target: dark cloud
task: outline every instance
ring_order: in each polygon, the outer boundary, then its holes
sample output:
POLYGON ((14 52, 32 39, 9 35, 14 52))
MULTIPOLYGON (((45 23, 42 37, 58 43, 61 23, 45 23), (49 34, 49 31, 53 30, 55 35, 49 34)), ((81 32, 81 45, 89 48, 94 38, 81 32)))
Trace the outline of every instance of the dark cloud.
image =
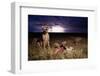
POLYGON ((41 32, 42 30, 41 31, 41 26, 46 23, 47 24, 52 27, 53 26, 58 25, 62 26, 65 30, 64 32, 73 33, 87 33, 88 25, 88 18, 86 17, 78 17, 64 16, 51 16, 37 15, 28 15, 28 28, 29 32, 41 32))

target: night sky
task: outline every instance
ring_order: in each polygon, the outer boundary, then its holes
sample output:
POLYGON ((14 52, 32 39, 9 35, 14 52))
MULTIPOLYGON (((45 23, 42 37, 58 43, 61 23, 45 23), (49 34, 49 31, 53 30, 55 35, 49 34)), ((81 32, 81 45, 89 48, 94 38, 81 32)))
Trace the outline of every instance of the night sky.
POLYGON ((53 31, 49 31, 51 32, 55 32, 58 31, 56 32, 70 33, 87 33, 88 29, 88 17, 81 17, 67 16, 53 16, 39 15, 28 15, 28 32, 42 32, 41 26, 44 24, 49 24, 47 25, 51 28, 55 28, 51 30, 53 31), (62 30, 63 28, 63 32, 62 30))

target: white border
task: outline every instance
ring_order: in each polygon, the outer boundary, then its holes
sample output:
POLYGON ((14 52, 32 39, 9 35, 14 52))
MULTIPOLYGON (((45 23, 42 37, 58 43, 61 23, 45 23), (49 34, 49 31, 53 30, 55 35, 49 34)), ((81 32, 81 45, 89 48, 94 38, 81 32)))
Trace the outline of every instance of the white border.
POLYGON ((14 73, 31 72, 41 72, 60 70, 64 70, 72 68, 72 69, 79 68, 87 68, 89 69, 90 67, 94 67, 96 63, 95 62, 95 58, 96 60, 95 55, 96 53, 94 52, 95 48, 95 44, 94 46, 96 34, 95 33, 95 14, 96 10, 92 8, 93 9, 89 8, 69 7, 68 5, 68 8, 61 8, 45 7, 41 7, 33 6, 33 4, 17 3, 12 3, 12 70, 10 70, 14 73), (28 54, 27 56, 27 43, 24 43, 28 41, 27 36, 27 24, 28 26, 27 20, 27 16, 28 14, 45 15, 58 15, 69 16, 67 15, 72 16, 87 16, 89 21, 88 25, 89 31, 88 30, 89 37, 88 41, 89 45, 89 57, 88 59, 84 59, 68 60, 58 60, 52 61, 54 60, 46 61, 32 61, 28 62, 27 59, 28 54), (26 48, 24 48, 25 46, 26 48), (90 51, 91 49, 91 53, 90 51), (90 48, 91 47, 93 48, 90 48))

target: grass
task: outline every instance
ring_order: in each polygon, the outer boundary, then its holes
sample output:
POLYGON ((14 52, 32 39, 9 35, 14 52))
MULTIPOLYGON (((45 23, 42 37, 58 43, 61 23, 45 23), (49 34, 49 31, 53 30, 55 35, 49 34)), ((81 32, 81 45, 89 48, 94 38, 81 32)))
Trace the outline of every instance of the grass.
POLYGON ((88 58, 87 42, 87 38, 83 37, 66 37, 68 38, 54 39, 50 40, 50 45, 51 47, 47 49, 44 49, 37 46, 33 38, 33 42, 32 40, 31 43, 27 44, 29 45, 28 48, 28 60, 47 60, 62 59, 79 59, 88 58), (66 46, 66 48, 72 47, 74 49, 69 50, 67 49, 62 52, 60 52, 56 54, 55 53, 54 48, 55 50, 54 45, 54 43, 59 43, 60 45, 62 41, 66 41, 67 42, 65 46, 66 46))

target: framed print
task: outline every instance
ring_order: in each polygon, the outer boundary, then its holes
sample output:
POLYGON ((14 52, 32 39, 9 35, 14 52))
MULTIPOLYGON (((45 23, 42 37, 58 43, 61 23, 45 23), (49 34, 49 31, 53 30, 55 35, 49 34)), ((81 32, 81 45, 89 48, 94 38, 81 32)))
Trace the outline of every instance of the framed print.
POLYGON ((42 7, 34 6, 33 4, 19 3, 12 3, 12 48, 12 54, 11 63, 12 63, 11 67, 11 71, 14 73, 33 72, 37 72, 61 70, 65 70, 69 68, 75 68, 79 67, 82 68, 86 68, 93 67, 95 64, 95 44, 94 46, 95 40, 95 20, 96 10, 92 8, 84 8, 70 7, 66 8, 48 7, 42 7))

